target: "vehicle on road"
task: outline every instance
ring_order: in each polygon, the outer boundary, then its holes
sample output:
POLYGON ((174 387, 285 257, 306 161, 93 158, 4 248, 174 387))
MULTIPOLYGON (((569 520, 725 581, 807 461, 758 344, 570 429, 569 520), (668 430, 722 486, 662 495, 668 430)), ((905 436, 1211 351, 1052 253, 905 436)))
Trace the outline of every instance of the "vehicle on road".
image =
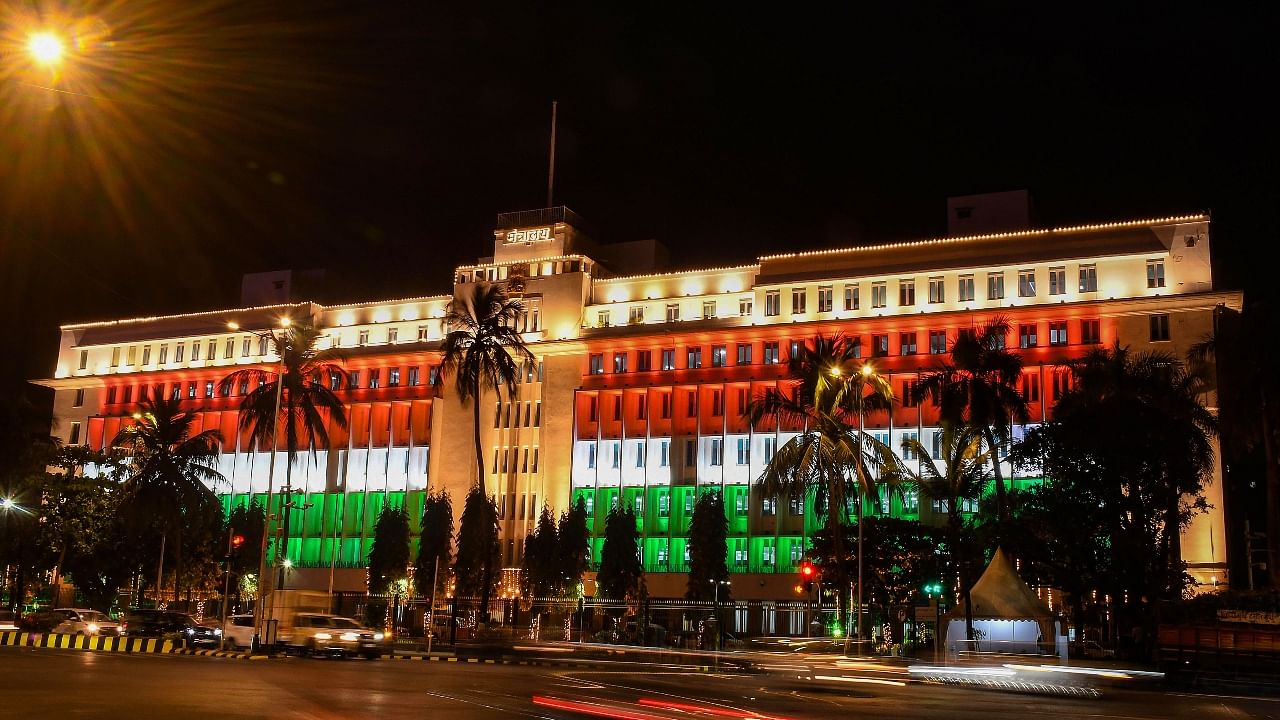
POLYGON ((252 614, 242 614, 229 616, 222 628, 226 649, 252 648, 255 631, 255 620, 252 614))
POLYGON ((5 631, 15 631, 19 629, 17 622, 18 618, 12 611, 5 609, 0 609, 0 632, 5 631))
POLYGON ((191 645, 208 646, 217 646, 220 642, 222 631, 217 625, 198 622, 194 617, 186 613, 148 609, 135 609, 127 612, 124 626, 124 634, 133 637, 158 637, 185 641, 191 645))
POLYGON ((58 608, 51 611, 49 620, 52 624, 50 631, 55 634, 63 634, 81 636, 122 636, 121 626, 104 613, 91 609, 69 608, 58 608))
POLYGON ((308 654, 347 656, 360 655, 371 659, 381 656, 388 647, 383 633, 366 628, 350 618, 318 613, 298 613, 293 617, 289 635, 281 634, 280 641, 287 647, 308 654))

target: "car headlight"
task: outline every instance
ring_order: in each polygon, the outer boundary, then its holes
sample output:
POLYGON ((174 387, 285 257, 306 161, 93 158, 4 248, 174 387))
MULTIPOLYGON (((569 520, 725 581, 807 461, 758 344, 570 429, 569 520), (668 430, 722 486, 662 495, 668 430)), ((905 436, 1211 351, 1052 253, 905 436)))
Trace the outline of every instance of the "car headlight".
POLYGON ((344 641, 355 641, 359 638, 358 634, 352 632, 343 633, 340 637, 344 641))
POLYGON ((219 636, 223 634, 223 630, 220 628, 215 628, 213 631, 214 635, 218 635, 219 636))
POLYGON ((380 632, 375 632, 372 638, 376 641, 381 641, 385 638, 384 633, 380 632))
POLYGON ((330 633, 324 632, 320 632, 315 635, 315 638, 319 640, 328 640, 332 637, 330 633))
POLYGON ((98 633, 100 627, 95 623, 91 623, 86 624, 86 629, 89 633, 94 634, 98 633))

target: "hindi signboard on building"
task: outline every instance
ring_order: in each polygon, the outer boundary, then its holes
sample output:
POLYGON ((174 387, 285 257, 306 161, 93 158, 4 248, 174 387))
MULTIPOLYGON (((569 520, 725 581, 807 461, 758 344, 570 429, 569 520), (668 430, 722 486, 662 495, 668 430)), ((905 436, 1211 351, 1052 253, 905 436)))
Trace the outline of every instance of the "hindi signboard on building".
POLYGON ((537 241, 546 241, 551 240, 552 236, 551 234, 552 228, 548 226, 544 227, 521 229, 514 229, 507 231, 505 238, 505 242, 509 244, 520 243, 531 243, 537 241))

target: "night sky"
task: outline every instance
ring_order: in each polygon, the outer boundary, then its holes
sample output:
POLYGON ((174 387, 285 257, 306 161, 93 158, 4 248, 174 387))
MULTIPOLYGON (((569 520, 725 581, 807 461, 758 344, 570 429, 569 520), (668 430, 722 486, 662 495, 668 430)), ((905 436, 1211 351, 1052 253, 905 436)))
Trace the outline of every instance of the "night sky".
POLYGON ((847 3, 843 12, 784 3, 706 6, 610 3, 140 0, 69 4, 68 16, 32 20, 32 2, 0 4, 4 36, 0 55, 0 297, 3 302, 3 387, 52 372, 59 323, 234 306, 241 272, 282 268, 329 268, 328 301, 445 292, 454 266, 489 253, 495 213, 544 205, 550 102, 560 101, 556 198, 600 227, 602 241, 660 238, 680 266, 747 261, 762 252, 943 234, 947 195, 1028 188, 1046 226, 1211 210, 1221 285, 1269 290, 1256 253, 1276 241, 1276 5, 1245 8, 1150 3, 1130 9, 1034 3, 847 3), (25 28, 34 22, 71 28, 83 44, 57 79, 24 63, 25 28))

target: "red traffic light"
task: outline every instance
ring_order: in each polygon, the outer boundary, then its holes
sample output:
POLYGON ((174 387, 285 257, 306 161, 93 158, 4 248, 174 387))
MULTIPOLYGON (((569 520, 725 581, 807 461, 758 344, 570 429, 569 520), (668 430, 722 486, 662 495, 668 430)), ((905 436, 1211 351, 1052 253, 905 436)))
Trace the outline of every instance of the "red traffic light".
POLYGON ((816 571, 812 563, 808 561, 805 561, 800 564, 799 569, 800 574, 807 579, 807 578, 811 578, 815 575, 816 571))
POLYGON ((245 541, 244 535, 234 535, 231 539, 231 543, 233 548, 239 548, 245 541))

